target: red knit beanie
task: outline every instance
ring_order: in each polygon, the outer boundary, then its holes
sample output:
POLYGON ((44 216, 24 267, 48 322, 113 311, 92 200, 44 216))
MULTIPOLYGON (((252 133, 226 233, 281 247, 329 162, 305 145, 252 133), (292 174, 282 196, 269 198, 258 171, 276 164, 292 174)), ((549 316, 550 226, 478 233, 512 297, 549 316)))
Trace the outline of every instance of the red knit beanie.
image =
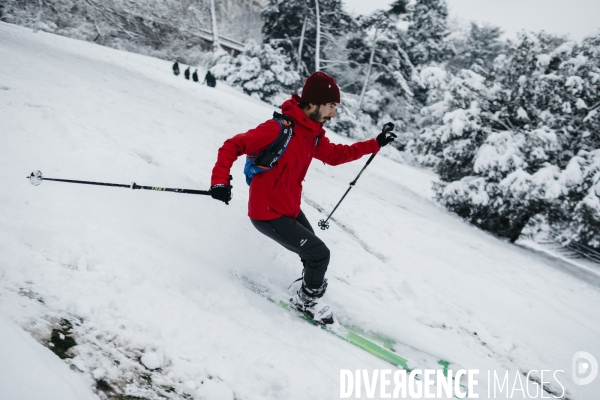
POLYGON ((340 93, 339 88, 332 77, 320 71, 318 71, 308 77, 303 87, 302 91, 301 102, 305 103, 316 104, 340 103, 340 93))

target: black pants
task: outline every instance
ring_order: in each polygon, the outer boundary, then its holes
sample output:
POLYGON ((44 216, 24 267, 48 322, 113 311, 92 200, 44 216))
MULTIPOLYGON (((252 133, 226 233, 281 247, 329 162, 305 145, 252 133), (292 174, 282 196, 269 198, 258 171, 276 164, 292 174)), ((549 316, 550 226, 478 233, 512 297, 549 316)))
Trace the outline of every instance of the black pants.
POLYGON ((304 266, 304 283, 308 289, 317 289, 323 284, 324 278, 330 258, 330 252, 326 245, 316 236, 311 226, 303 212, 302 211, 296 219, 284 216, 271 220, 265 221, 250 219, 255 228, 268 237, 274 240, 289 250, 299 255, 304 266))

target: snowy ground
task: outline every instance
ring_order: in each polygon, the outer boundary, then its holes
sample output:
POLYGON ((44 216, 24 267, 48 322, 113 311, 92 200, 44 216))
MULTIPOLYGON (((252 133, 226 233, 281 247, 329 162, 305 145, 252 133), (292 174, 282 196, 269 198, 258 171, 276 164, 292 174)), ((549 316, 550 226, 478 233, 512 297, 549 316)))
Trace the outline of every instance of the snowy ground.
MULTIPOLYGON (((246 216, 247 189, 239 160, 233 168, 234 201, 229 206, 202 196, 47 182, 35 188, 24 177, 37 168, 48 177, 171 187, 207 189, 216 152, 225 139, 269 119, 274 109, 221 84, 215 90, 172 75, 168 62, 0 23, 0 207, 0 330, 0 398, 32 398, 54 385, 45 399, 80 399, 127 394, 146 398, 243 399, 339 399, 340 370, 389 368, 384 362, 301 321, 249 291, 232 277, 232 270, 273 288, 284 288, 301 274, 298 258, 256 233, 246 216), (63 361, 36 342, 47 345, 63 319, 70 321, 77 346, 69 350, 74 357, 63 361)), ((398 341, 397 351, 419 357, 412 348, 450 360, 455 366, 480 370, 478 394, 487 399, 487 371, 528 371, 556 370, 570 400, 595 400, 600 390, 600 378, 585 387, 573 384, 571 359, 578 350, 600 357, 600 275, 595 271, 569 267, 566 262, 504 242, 474 228, 430 202, 432 174, 395 162, 391 148, 373 162, 336 214, 330 229, 319 234, 332 250, 327 299, 343 322, 378 331, 398 341)), ((304 211, 314 225, 333 208, 366 160, 331 168, 315 160, 305 182, 304 211)), ((554 381, 547 388, 560 394, 562 388, 554 381)), ((350 142, 330 132, 333 141, 350 142)), ((511 398, 524 398, 518 390, 511 398)))

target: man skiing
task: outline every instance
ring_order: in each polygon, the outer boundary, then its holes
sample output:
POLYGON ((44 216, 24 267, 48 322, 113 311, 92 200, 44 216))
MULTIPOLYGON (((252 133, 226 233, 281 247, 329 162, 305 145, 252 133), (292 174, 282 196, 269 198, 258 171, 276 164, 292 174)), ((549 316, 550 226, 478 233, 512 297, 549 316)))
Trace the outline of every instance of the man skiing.
POLYGON ((192 75, 192 78, 194 82, 198 82, 199 81, 198 76, 197 68, 192 75))
MULTIPOLYGON (((285 150, 271 169, 255 175, 251 180, 249 192, 248 214, 254 227, 263 234, 300 256, 303 266, 302 284, 291 303, 298 309, 310 315, 317 323, 330 324, 334 322, 332 311, 321 300, 328 285, 325 275, 330 259, 330 252, 326 245, 319 239, 301 209, 301 199, 302 183, 313 157, 330 165, 337 165, 356 160, 367 154, 375 153, 397 137, 393 132, 383 132, 373 139, 348 145, 332 144, 326 136, 322 124, 336 116, 336 108, 340 102, 340 91, 333 78, 322 72, 316 72, 307 78, 302 91, 302 96, 294 95, 281 106, 283 117, 292 122, 293 132, 285 150)), ((280 137, 281 126, 277 119, 272 119, 251 130, 228 139, 218 151, 218 157, 212 172, 210 193, 213 198, 228 203, 232 198, 231 187, 229 183, 230 167, 239 156, 261 154, 280 137)))
POLYGON ((179 63, 178 65, 178 60, 176 60, 172 67, 174 75, 178 76, 180 74, 179 63))
POLYGON ((185 79, 189 80, 190 78, 190 67, 188 67, 184 72, 185 79))

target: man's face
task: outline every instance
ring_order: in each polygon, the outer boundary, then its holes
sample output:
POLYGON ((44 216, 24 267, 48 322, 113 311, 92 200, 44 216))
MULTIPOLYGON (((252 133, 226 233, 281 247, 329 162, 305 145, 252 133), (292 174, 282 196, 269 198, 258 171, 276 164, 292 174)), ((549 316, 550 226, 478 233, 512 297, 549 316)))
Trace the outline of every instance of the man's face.
POLYGON ((329 103, 321 105, 316 105, 310 104, 310 106, 307 113, 310 119, 316 122, 320 123, 324 123, 328 121, 332 118, 336 118, 336 110, 339 103, 329 103))

